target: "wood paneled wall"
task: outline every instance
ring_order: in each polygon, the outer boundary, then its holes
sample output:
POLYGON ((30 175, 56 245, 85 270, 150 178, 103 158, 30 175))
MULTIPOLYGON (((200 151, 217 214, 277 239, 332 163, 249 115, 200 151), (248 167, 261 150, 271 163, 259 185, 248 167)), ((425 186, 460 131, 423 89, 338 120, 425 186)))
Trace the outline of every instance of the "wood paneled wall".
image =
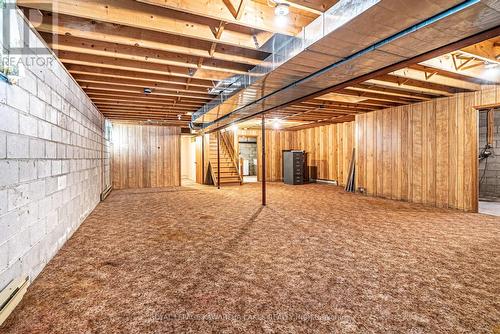
POLYGON ((140 125, 113 123, 113 154, 112 158, 113 164, 113 186, 115 189, 160 187, 171 186, 180 186, 180 127, 175 127, 140 125))
POLYGON ((382 110, 356 116, 357 180, 357 186, 365 187, 370 195, 442 207, 456 208, 466 211, 477 211, 478 171, 477 159, 478 145, 478 112, 474 107, 496 103, 500 103, 500 87, 485 87, 482 91, 471 93, 463 93, 447 98, 443 98, 417 104, 382 110))
MULTIPOLYGON (((466 211, 477 211, 478 173, 478 108, 482 106, 500 104, 500 86, 485 86, 481 91, 457 94, 451 97, 357 115, 355 122, 328 125, 295 131, 266 130, 267 166, 266 172, 268 181, 281 181, 282 149, 301 149, 308 152, 308 165, 316 166, 318 179, 335 180, 345 185, 353 148, 356 148, 356 188, 364 187, 369 195, 424 204, 433 206, 455 208, 466 211)), ((258 137, 259 179, 261 172, 261 130, 239 130, 238 135, 258 137)), ((237 148, 237 136, 235 136, 235 147, 237 148)))
POLYGON ((346 185, 354 144, 354 132, 355 126, 354 122, 347 122, 345 123, 333 124, 295 131, 296 143, 296 148, 307 152, 308 160, 308 166, 316 167, 318 179, 329 180, 334 180, 342 185, 346 185))
MULTIPOLYGON (((295 133, 294 131, 266 130, 266 181, 282 181, 282 150, 297 149, 295 133)), ((252 129, 244 130, 240 129, 234 138, 235 142, 235 148, 239 153, 238 142, 238 136, 253 136, 257 137, 258 172, 257 175, 259 180, 261 180, 262 168, 261 153, 262 155, 262 132, 258 129, 252 129)))

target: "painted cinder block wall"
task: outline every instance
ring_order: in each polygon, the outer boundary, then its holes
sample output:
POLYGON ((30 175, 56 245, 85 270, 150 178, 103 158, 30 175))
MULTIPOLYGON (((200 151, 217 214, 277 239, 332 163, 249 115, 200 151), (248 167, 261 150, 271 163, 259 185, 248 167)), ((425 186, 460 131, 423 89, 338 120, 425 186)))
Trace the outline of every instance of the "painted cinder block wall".
MULTIPOLYGON (((104 119, 85 94, 53 56, 50 62, 45 55, 45 61, 26 66, 24 75, 15 86, 0 81, 0 291, 12 280, 22 275, 29 275, 32 281, 99 202, 101 190, 110 182, 109 177, 102 174, 104 165, 109 172, 109 161, 104 148, 107 144, 103 139, 104 119)), ((29 39, 40 47, 45 45, 32 31, 29 39)))

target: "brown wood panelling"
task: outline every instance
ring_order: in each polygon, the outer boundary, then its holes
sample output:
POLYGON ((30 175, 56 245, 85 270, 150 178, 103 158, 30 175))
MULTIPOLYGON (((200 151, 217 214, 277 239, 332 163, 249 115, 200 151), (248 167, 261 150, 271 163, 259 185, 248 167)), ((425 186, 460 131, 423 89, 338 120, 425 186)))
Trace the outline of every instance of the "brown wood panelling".
POLYGON ((316 167, 318 179, 329 180, 335 180, 344 186, 347 180, 351 157, 354 146, 355 130, 355 122, 347 122, 345 123, 333 124, 295 131, 296 141, 296 148, 307 152, 308 158, 308 166, 316 167))
POLYGON ((125 124, 113 123, 113 186, 115 189, 161 187, 170 186, 180 186, 180 127, 153 126, 147 125, 125 124))
POLYGON ((447 98, 443 98, 416 104, 382 110, 356 116, 357 178, 357 185, 366 188, 368 194, 393 199, 427 204, 439 207, 457 208, 466 211, 477 211, 477 135, 477 114, 476 107, 500 102, 500 86, 486 87, 480 92, 463 93, 447 98))

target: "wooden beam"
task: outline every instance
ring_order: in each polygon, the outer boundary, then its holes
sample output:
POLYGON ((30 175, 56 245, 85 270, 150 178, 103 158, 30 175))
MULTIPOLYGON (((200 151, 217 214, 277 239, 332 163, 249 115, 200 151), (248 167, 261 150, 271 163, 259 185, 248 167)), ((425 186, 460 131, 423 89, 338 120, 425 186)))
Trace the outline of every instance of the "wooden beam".
POLYGON ((146 104, 139 101, 131 102, 133 101, 119 101, 101 100, 97 99, 93 100, 94 104, 100 106, 104 106, 112 108, 140 109, 163 110, 174 110, 181 111, 190 112, 194 110, 197 110, 198 106, 192 106, 179 104, 173 105, 173 103, 169 104, 166 103, 161 105, 157 104, 146 104))
POLYGON ((137 117, 146 116, 157 116, 161 117, 165 119, 179 120, 179 115, 181 118, 180 120, 190 121, 190 117, 184 113, 168 113, 164 112, 146 111, 132 111, 128 110, 108 109, 99 109, 105 116, 114 115, 118 115, 139 116, 137 117))
POLYGON ((146 88, 150 88, 154 90, 174 92, 192 94, 203 94, 203 96, 214 96, 207 93, 207 89, 202 87, 191 87, 190 89, 186 89, 175 85, 161 84, 150 81, 150 82, 141 81, 137 80, 117 79, 110 78, 104 77, 96 77, 89 75, 74 75, 75 80, 82 83, 87 83, 91 84, 95 83, 102 84, 107 84, 124 86, 133 87, 146 88))
POLYGON ((166 119, 160 116, 136 116, 130 115, 132 116, 126 115, 105 115, 105 117, 111 120, 118 121, 130 121, 145 122, 148 120, 161 121, 163 125, 180 126, 188 126, 189 122, 188 121, 184 121, 172 120, 166 119))
POLYGON ((200 69, 195 72, 192 69, 153 63, 149 63, 145 62, 127 59, 122 59, 114 57, 101 56, 64 51, 58 52, 58 57, 65 65, 67 64, 89 66, 112 69, 135 71, 141 71, 145 73, 149 73, 186 78, 193 77, 193 78, 217 81, 227 78, 227 75, 222 74, 221 72, 209 71, 204 69, 200 69))
POLYGON ((434 83, 441 85, 447 86, 470 91, 477 91, 481 89, 481 85, 464 80, 458 79, 440 74, 435 72, 427 73, 424 71, 412 68, 406 68, 389 73, 390 75, 399 77, 403 79, 410 79, 419 81, 423 82, 434 83))
MULTIPOLYGON (((199 67, 197 63, 198 57, 188 56, 166 51, 143 48, 136 46, 131 46, 114 43, 91 40, 75 37, 54 35, 45 33, 41 33, 42 36, 53 50, 74 52, 88 54, 97 55, 155 63, 196 69, 199 67)), ((250 70, 253 66, 214 59, 207 59, 201 68, 211 71, 220 72, 225 75, 244 74, 250 70)))
POLYGON ((120 114, 132 116, 161 116, 167 119, 174 119, 179 120, 179 116, 182 120, 189 121, 191 117, 185 113, 181 112, 172 112, 150 111, 145 110, 141 111, 138 111, 123 109, 122 110, 118 109, 114 109, 100 108, 101 112, 106 115, 110 115, 114 114, 115 115, 120 114))
POLYGON ((407 91, 369 83, 365 82, 366 83, 356 84, 347 88, 350 90, 364 92, 374 93, 378 93, 383 94, 389 97, 395 97, 407 99, 407 103, 411 103, 431 100, 431 99, 437 97, 435 96, 415 93, 407 91))
POLYGON ((121 45, 114 43, 92 41, 84 39, 59 36, 53 44, 52 35, 42 34, 42 35, 48 43, 51 48, 58 54, 62 52, 66 52, 70 54, 82 54, 96 56, 110 57, 118 59, 132 60, 139 62, 158 64, 190 69, 203 69, 203 71, 215 78, 228 77, 237 74, 246 74, 251 67, 244 65, 230 63, 222 61, 211 60, 207 61, 201 66, 197 63, 197 59, 187 56, 182 56, 167 52, 121 45))
POLYGON ((463 48, 460 50, 468 54, 477 56, 482 59, 491 61, 495 63, 500 62, 500 36, 495 38, 491 39, 463 48))
MULTIPOLYGON (((124 105, 126 106, 131 104, 137 106, 156 108, 163 108, 168 107, 173 108, 173 101, 167 102, 161 102, 149 101, 144 99, 142 100, 132 97, 120 97, 114 98, 107 96, 90 95, 92 101, 97 105, 124 105)), ((187 104, 182 103, 176 105, 175 108, 188 111, 195 110, 202 106, 204 104, 197 105, 187 104)))
POLYGON ((189 78, 176 77, 150 73, 145 73, 138 70, 122 70, 89 66, 67 64, 66 67, 69 72, 73 75, 90 75, 95 77, 108 78, 112 78, 130 80, 149 82, 153 81, 153 82, 177 85, 186 85, 189 79, 189 86, 198 87, 205 90, 213 88, 212 82, 208 80, 189 78))
MULTIPOLYGON (((85 83, 80 83, 81 87, 85 90, 100 91, 114 92, 129 93, 134 93, 138 94, 143 93, 143 88, 137 88, 128 86, 124 86, 116 84, 107 84, 85 83)), ((146 95, 156 96, 187 97, 193 99, 198 99, 204 101, 209 101, 213 98, 211 96, 191 93, 186 93, 178 92, 172 93, 162 92, 157 90, 153 90, 151 94, 146 95)))
POLYGON ((195 93, 208 94, 208 88, 195 86, 190 87, 186 89, 186 84, 170 84, 160 83, 153 81, 139 80, 118 78, 97 76, 85 74, 73 74, 73 76, 78 82, 93 83, 104 83, 117 84, 126 86, 137 87, 150 88, 169 91, 191 93, 195 93))
POLYGON ((368 91, 359 91, 351 89, 350 90, 350 87, 339 90, 338 92, 343 94, 357 96, 361 96, 376 100, 384 101, 395 102, 403 104, 415 103, 421 101, 418 99, 410 99, 402 97, 392 96, 384 94, 370 92, 368 91))
POLYGON ((138 0, 141 2, 153 5, 200 16, 207 17, 216 20, 220 20, 254 29, 293 36, 300 32, 302 28, 314 20, 317 16, 310 13, 304 12, 294 9, 290 10, 288 24, 284 25, 279 24, 275 19, 274 8, 269 6, 265 3, 261 3, 256 1, 236 0, 238 4, 234 6, 231 0, 180 1, 170 0, 138 0))
MULTIPOLYGON (((53 16, 43 15, 42 24, 36 25, 37 31, 64 36, 71 36, 91 40, 105 42, 111 42, 131 46, 135 46, 155 50, 165 51, 188 56, 199 57, 207 57, 206 49, 210 43, 189 38, 124 26, 99 22, 87 19, 63 15, 58 15, 56 20, 53 16)), ((218 52, 216 48, 210 58, 252 66, 258 65, 268 54, 255 50, 242 49, 237 47, 224 46, 221 50, 226 52, 218 52), (236 50, 241 51, 236 55, 236 50)))
POLYGON ((288 0, 284 2, 293 4, 296 8, 296 6, 300 6, 299 8, 303 7, 303 10, 308 10, 305 8, 309 8, 321 13, 322 12, 324 12, 330 8, 338 2, 340 0, 288 0))
POLYGON ((454 65, 453 57, 450 53, 445 55, 441 56, 424 61, 419 63, 419 64, 428 68, 436 69, 445 72, 453 73, 468 77, 477 79, 481 80, 485 82, 496 84, 500 84, 500 77, 497 72, 491 72, 487 70, 484 66, 469 66, 458 67, 454 65))
POLYGON ((368 82, 372 80, 380 84, 384 84, 390 87, 398 88, 410 91, 415 91, 424 94, 440 96, 450 96, 457 93, 465 91, 464 90, 449 86, 431 82, 416 80, 409 78, 403 78, 396 76, 386 74, 367 81, 368 82))
POLYGON ((196 110, 195 108, 187 109, 174 107, 170 107, 154 108, 142 106, 116 105, 104 104, 96 103, 99 109, 114 110, 127 110, 133 112, 138 112, 142 111, 149 112, 172 113, 176 114, 185 114, 196 110))
MULTIPOLYGON (((97 91, 88 91, 87 95, 92 98, 96 97, 103 98, 105 97, 110 98, 114 98, 118 99, 125 98, 131 98, 136 99, 142 103, 148 102, 165 103, 172 103, 177 96, 169 97, 157 96, 147 95, 143 93, 121 93, 117 92, 97 91)), ((184 99, 181 104, 190 104, 202 106, 204 102, 200 100, 192 100, 184 99)))
POLYGON ((315 104, 332 105, 337 106, 335 105, 360 108, 368 108, 368 109, 381 107, 382 108, 395 107, 401 105, 401 104, 393 102, 381 101, 369 99, 362 99, 361 102, 339 102, 327 100, 323 100, 324 96, 316 98, 301 103, 315 104))
MULTIPOLYGON (((209 25, 204 24, 189 15, 154 6, 133 1, 121 0, 60 0, 51 3, 44 0, 17 0, 18 6, 28 8, 41 10, 93 20, 165 33, 212 42, 217 41, 211 31, 209 25)), ((220 43, 237 46, 243 48, 256 49, 254 42, 252 40, 251 35, 231 30, 232 31, 226 31, 223 38, 221 38, 220 43)), ((272 36, 272 33, 264 32, 256 34, 257 38, 263 43, 272 36)))

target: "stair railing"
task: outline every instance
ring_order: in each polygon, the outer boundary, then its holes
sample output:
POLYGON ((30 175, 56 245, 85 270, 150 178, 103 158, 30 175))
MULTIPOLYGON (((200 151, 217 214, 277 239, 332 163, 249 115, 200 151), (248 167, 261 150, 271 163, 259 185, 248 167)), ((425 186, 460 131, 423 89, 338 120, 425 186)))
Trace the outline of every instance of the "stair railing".
POLYGON ((236 168, 238 176, 240 180, 241 183, 242 179, 240 172, 240 166, 238 157, 236 155, 235 149, 230 137, 227 132, 221 132, 220 135, 221 141, 222 143, 225 147, 233 163, 236 168))

